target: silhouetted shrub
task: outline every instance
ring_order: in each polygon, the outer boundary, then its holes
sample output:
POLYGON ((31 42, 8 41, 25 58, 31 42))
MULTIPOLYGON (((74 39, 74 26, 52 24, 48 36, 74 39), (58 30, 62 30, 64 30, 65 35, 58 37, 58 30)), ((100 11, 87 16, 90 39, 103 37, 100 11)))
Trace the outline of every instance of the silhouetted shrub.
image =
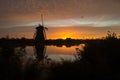
POLYGON ((114 31, 113 33, 109 31, 107 33, 106 39, 109 40, 116 40, 117 39, 117 35, 114 31))

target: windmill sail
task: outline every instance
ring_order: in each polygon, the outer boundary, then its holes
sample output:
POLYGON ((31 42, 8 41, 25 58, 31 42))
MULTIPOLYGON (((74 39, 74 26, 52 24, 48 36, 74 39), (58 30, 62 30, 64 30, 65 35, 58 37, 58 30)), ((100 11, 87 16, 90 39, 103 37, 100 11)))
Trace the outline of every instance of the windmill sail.
POLYGON ((44 43, 46 39, 46 34, 45 29, 46 29, 48 28, 44 27, 43 20, 43 15, 41 15, 42 25, 38 24, 40 25, 37 27, 36 27, 35 40, 36 43, 41 43, 39 42, 44 43))

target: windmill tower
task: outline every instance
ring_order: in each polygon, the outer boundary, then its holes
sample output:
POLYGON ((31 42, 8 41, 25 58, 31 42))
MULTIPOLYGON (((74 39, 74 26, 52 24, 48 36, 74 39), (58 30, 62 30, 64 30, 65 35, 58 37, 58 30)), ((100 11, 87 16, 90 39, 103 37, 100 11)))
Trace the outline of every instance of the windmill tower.
POLYGON ((43 19, 43 15, 41 15, 42 23, 42 25, 40 24, 36 27, 35 38, 34 37, 35 43, 45 43, 46 38, 46 34, 45 30, 49 29, 45 27, 44 28, 43 19))

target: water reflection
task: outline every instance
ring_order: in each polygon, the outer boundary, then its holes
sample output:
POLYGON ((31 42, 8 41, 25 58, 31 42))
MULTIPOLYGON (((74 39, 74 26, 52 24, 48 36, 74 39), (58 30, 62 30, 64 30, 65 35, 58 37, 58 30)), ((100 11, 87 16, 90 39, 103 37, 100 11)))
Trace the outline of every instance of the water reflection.
POLYGON ((81 51, 83 51, 84 46, 85 48, 85 44, 81 44, 78 46, 67 47, 65 46, 59 47, 53 46, 46 46, 42 44, 36 44, 35 47, 35 51, 36 57, 38 61, 45 60, 60 61, 62 60, 73 61, 77 58, 75 57, 78 56, 78 53, 76 49, 77 47, 79 50, 79 55, 81 51), (47 47, 47 49, 45 48, 47 47))
POLYGON ((52 46, 46 46, 43 44, 37 44, 34 46, 28 46, 12 47, 2 47, 0 51, 1 54, 0 55, 7 57, 8 57, 6 60, 9 58, 11 58, 11 56, 14 56, 18 58, 21 62, 24 67, 25 63, 26 65, 28 61, 32 60, 36 60, 40 62, 41 61, 46 61, 44 60, 48 61, 46 60, 53 61, 58 61, 56 62, 63 60, 72 61, 77 60, 75 59, 79 56, 78 55, 80 56, 82 50, 83 52, 85 45, 86 44, 82 44, 75 46, 68 47, 64 46, 60 47, 52 46))
POLYGON ((39 61, 43 60, 45 56, 46 50, 46 46, 43 44, 39 44, 39 43, 35 45, 35 53, 37 54, 36 57, 38 60, 39 61))

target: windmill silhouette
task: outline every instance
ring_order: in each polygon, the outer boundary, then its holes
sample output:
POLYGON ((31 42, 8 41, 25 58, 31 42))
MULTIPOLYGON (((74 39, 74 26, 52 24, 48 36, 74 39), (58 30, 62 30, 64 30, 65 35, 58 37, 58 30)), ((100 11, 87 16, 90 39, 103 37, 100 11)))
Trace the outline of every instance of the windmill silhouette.
POLYGON ((42 23, 42 25, 40 24, 36 27, 35 38, 34 37, 35 43, 41 43, 42 44, 43 43, 44 45, 46 38, 46 34, 45 30, 48 30, 48 28, 44 27, 43 19, 43 15, 41 15, 42 23))
POLYGON ((43 15, 41 15, 42 25, 40 23, 36 28, 36 30, 34 39, 35 43, 35 53, 37 54, 36 59, 37 57, 38 61, 44 60, 45 55, 46 51, 45 41, 46 39, 46 34, 45 30, 48 30, 48 28, 44 27, 43 20, 43 15))

